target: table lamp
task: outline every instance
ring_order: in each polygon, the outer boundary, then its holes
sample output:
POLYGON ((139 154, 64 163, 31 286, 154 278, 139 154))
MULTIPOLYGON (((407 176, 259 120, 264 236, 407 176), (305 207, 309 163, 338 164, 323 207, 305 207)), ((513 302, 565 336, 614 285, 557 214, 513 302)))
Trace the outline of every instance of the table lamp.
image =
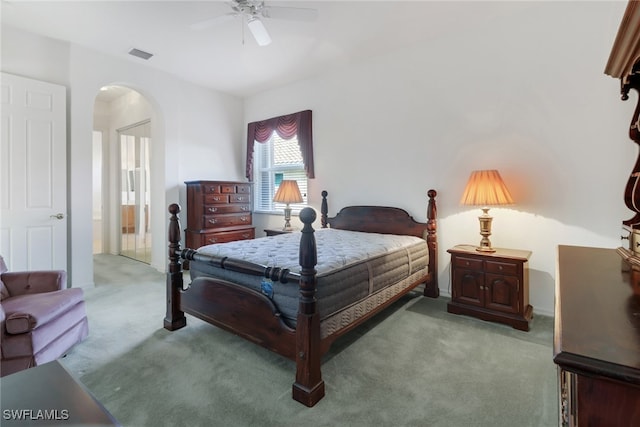
POLYGON ((294 180, 283 180, 280 184, 278 189, 272 201, 286 204, 284 211, 285 220, 284 231, 289 231, 293 230, 290 224, 291 212, 290 203, 299 203, 303 202, 303 199, 296 181, 294 180))
POLYGON ((477 250, 483 252, 496 252, 491 246, 489 238, 491 231, 492 217, 488 214, 489 206, 508 205, 514 203, 512 198, 506 186, 497 170, 479 170, 471 173, 461 200, 462 205, 481 206, 483 213, 479 218, 480 226, 480 233, 482 237, 480 244, 477 250))

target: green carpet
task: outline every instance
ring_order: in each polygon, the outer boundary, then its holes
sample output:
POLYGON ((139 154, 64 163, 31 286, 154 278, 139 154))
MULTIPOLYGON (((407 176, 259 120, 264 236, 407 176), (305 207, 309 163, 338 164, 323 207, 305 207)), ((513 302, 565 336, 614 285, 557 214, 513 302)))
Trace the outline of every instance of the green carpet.
POLYGON ((95 257, 97 287, 85 290, 91 336, 63 358, 63 364, 76 375, 124 426, 365 426, 557 426, 557 402, 556 371, 552 359, 553 322, 551 318, 536 315, 530 332, 517 331, 507 326, 446 313, 446 296, 435 300, 412 293, 377 317, 338 340, 324 359, 322 370, 327 395, 312 409, 291 400, 291 388, 295 374, 294 363, 231 334, 189 316, 187 327, 172 333, 162 328, 165 308, 165 277, 148 266, 122 257, 100 255, 95 257))

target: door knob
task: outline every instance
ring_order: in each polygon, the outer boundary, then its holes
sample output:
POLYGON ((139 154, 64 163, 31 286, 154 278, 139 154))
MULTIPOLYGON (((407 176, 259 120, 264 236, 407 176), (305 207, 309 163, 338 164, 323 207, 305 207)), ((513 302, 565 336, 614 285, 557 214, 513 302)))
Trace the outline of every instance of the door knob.
POLYGON ((61 220, 64 219, 64 214, 60 213, 54 215, 50 215, 50 218, 61 220))

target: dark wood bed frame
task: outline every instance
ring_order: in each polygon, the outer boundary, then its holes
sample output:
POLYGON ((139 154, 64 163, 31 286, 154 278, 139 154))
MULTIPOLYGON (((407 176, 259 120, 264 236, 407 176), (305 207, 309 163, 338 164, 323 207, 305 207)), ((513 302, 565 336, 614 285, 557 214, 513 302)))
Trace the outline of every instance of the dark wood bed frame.
POLYGON ((296 375, 292 395, 294 399, 310 407, 315 405, 326 393, 321 373, 321 358, 337 338, 380 312, 421 283, 425 283, 424 295, 435 298, 439 296, 438 280, 435 190, 428 190, 427 223, 416 222, 405 210, 389 207, 367 206, 353 206, 344 208, 334 217, 328 218, 327 191, 322 191, 321 227, 378 233, 412 235, 427 240, 429 255, 428 274, 409 287, 354 322, 325 337, 321 337, 320 321, 316 301, 316 278, 317 250, 312 224, 316 219, 316 212, 309 207, 300 211, 300 218, 304 225, 301 234, 299 259, 301 268, 298 273, 276 267, 269 267, 231 258, 200 254, 192 249, 180 249, 181 228, 179 218, 180 206, 174 203, 169 206, 170 218, 168 238, 169 242, 169 262, 167 276, 167 304, 163 327, 172 331, 186 326, 185 312, 245 338, 294 361, 296 365, 296 375), (208 277, 198 277, 185 289, 183 281, 182 260, 207 262, 218 267, 272 279, 283 283, 299 282, 300 294, 296 328, 291 328, 282 320, 278 310, 270 299, 260 293, 227 281, 208 277))

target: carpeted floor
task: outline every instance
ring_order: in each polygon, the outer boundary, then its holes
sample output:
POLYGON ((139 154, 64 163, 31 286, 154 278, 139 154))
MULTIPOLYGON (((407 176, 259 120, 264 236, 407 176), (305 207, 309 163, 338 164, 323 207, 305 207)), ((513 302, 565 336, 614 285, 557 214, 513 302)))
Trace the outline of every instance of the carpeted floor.
POLYGON ((323 361, 322 371, 327 395, 312 409, 291 400, 291 387, 295 374, 294 363, 235 336, 189 316, 187 327, 170 333, 162 327, 165 310, 165 276, 146 265, 123 257, 99 255, 95 257, 96 288, 85 290, 91 335, 63 359, 63 364, 78 377, 124 426, 138 427, 185 426, 482 426, 557 426, 557 402, 556 371, 552 359, 553 319, 536 315, 530 332, 517 331, 507 326, 446 313, 446 297, 435 300, 411 294, 374 319, 337 341, 323 361))

